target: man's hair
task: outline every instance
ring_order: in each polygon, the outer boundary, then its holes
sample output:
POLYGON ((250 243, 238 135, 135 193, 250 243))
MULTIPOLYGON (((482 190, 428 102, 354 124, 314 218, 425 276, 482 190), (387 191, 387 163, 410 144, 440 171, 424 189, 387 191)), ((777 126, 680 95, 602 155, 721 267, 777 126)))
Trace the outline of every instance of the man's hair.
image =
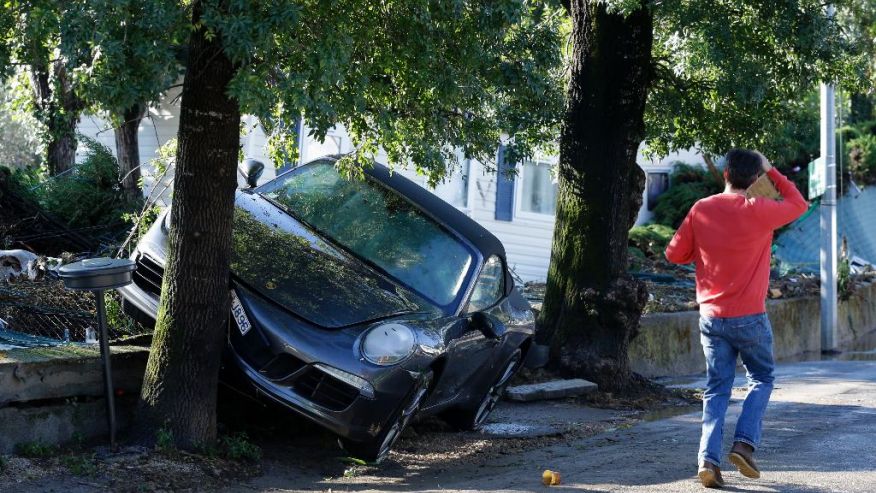
POLYGON ((756 181, 762 168, 760 155, 748 149, 731 149, 726 155, 726 163, 727 179, 733 188, 742 190, 746 189, 756 181))

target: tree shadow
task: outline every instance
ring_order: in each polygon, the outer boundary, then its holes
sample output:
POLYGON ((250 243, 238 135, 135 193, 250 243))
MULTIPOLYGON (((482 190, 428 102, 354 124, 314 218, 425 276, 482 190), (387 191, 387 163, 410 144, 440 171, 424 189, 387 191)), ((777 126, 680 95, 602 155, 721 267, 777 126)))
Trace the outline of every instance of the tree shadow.
MULTIPOLYGON (((449 488, 474 489, 486 491, 511 490, 529 491, 541 488, 540 475, 545 468, 563 472, 564 488, 580 491, 605 491, 622 487, 647 489, 673 484, 673 488, 690 480, 690 490, 702 488, 696 479, 696 455, 700 426, 698 412, 582 438, 553 437, 534 442, 488 438, 480 434, 452 432, 438 420, 430 417, 413 425, 413 430, 405 435, 389 458, 380 465, 361 465, 347 459, 332 434, 280 407, 262 404, 247 404, 232 421, 264 449, 264 473, 236 491, 283 489, 327 489, 404 491, 449 488)), ((765 440, 757 455, 765 479, 751 481, 731 471, 724 474, 729 481, 725 491, 793 491, 805 493, 828 492, 831 488, 781 481, 796 481, 799 473, 872 472, 871 458, 876 452, 876 409, 863 406, 776 402, 769 407, 764 425, 765 440)), ((740 405, 735 400, 726 420, 724 453, 728 450, 740 405)), ((822 381, 822 375, 809 375, 813 383, 822 381)))

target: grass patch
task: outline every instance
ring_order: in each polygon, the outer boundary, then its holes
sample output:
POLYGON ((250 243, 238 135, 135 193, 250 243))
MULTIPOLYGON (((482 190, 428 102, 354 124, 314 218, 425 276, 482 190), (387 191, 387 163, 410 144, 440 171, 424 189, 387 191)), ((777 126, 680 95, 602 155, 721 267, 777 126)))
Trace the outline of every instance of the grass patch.
POLYGON ((95 455, 74 454, 65 456, 61 459, 61 463, 74 475, 79 476, 95 476, 98 470, 95 459, 95 455))
POLYGON ((54 456, 59 452, 59 448, 57 446, 43 443, 41 442, 35 441, 33 442, 25 442, 18 444, 16 448, 18 455, 28 458, 46 458, 54 456))
POLYGON ((220 447, 223 455, 226 459, 242 462, 257 462, 261 460, 262 456, 262 452, 260 447, 251 442, 246 433, 241 432, 230 435, 224 436, 220 438, 220 447))
POLYGON ((156 443, 155 447, 159 452, 168 453, 176 451, 175 443, 173 433, 166 428, 162 427, 157 430, 156 435, 156 443))

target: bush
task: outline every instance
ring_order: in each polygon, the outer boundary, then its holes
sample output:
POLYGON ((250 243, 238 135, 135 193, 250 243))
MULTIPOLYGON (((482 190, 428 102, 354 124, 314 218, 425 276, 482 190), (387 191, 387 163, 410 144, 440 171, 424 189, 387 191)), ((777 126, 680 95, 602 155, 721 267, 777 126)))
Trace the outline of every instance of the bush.
POLYGON ((672 238, 675 232, 672 228, 661 224, 650 224, 642 226, 637 226, 631 229, 629 233, 629 245, 641 252, 646 256, 652 258, 661 257, 669 242, 672 238))
POLYGON ((41 171, 32 169, 19 172, 14 175, 20 186, 24 190, 49 213, 63 220, 70 226, 76 228, 117 225, 121 227, 124 223, 123 214, 138 211, 143 201, 129 202, 118 186, 118 163, 110 150, 94 140, 80 137, 80 142, 86 149, 85 160, 67 173, 54 177, 46 177, 41 171))
POLYGON ((249 439, 246 433, 243 432, 221 437, 220 442, 224 456, 228 459, 236 461, 257 462, 261 460, 262 454, 260 447, 252 443, 249 439))
POLYGON ((30 458, 47 458, 56 455, 59 451, 57 446, 37 441, 32 442, 25 442, 17 445, 17 452, 19 456, 30 458))
POLYGON ((847 145, 849 160, 849 170, 855 180, 861 183, 876 183, 876 135, 870 134, 865 134, 849 141, 847 145))
POLYGON ((723 189, 723 184, 718 182, 712 175, 702 168, 685 164, 676 164, 670 177, 670 188, 660 196, 654 209, 654 219, 656 223, 673 228, 678 228, 686 215, 695 202, 700 199, 719 192, 723 189))

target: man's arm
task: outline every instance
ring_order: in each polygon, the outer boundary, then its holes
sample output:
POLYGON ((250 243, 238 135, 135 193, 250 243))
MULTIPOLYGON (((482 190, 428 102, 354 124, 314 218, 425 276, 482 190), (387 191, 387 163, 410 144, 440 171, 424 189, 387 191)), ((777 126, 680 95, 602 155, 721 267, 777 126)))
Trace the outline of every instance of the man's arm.
POLYGON ((784 200, 780 201, 764 198, 755 198, 757 216, 772 229, 776 229, 798 219, 808 208, 808 203, 793 183, 772 166, 764 156, 760 154, 763 168, 775 185, 784 200))
POLYGON ((693 229, 691 224, 694 211, 692 207, 665 250, 665 256, 669 262, 677 264, 687 264, 694 261, 694 242, 693 229))

